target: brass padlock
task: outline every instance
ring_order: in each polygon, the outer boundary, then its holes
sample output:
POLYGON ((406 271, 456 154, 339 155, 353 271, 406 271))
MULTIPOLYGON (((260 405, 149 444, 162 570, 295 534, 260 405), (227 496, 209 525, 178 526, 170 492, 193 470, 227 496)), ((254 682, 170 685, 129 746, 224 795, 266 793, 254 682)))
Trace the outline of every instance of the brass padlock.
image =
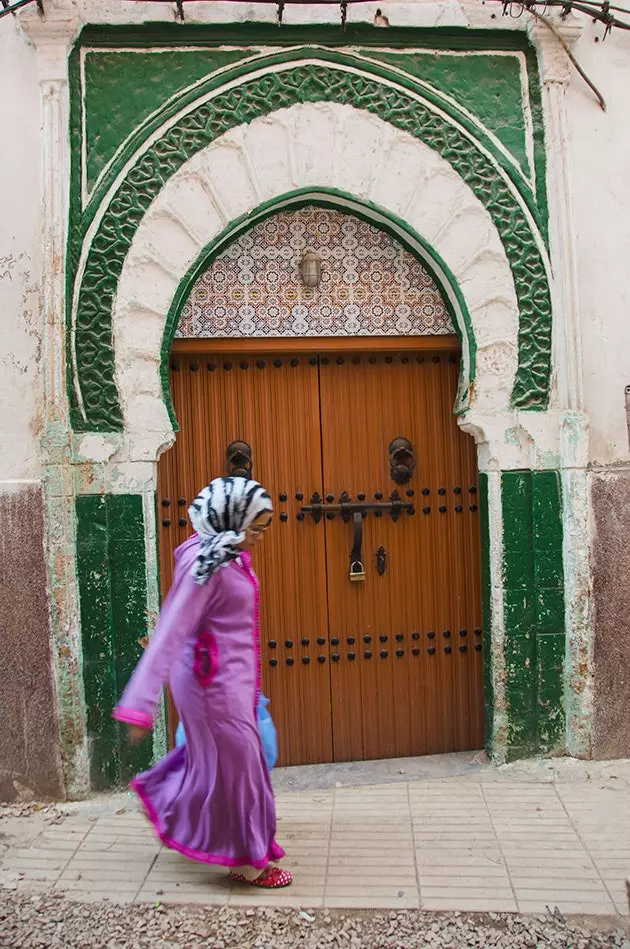
POLYGON ((351 582, 361 582, 365 581, 366 577, 364 566, 362 562, 357 560, 352 562, 351 561, 349 577, 351 582))

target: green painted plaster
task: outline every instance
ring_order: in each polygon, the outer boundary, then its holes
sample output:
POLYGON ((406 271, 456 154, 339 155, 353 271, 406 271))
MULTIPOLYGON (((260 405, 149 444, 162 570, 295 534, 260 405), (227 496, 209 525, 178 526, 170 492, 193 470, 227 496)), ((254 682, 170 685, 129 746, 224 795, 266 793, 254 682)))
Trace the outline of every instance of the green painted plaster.
MULTIPOLYGON (((218 75, 212 74, 163 105, 151 118, 140 124, 126 140, 108 174, 104 175, 83 213, 84 229, 88 227, 101 202, 122 168, 134 155, 144 142, 185 109, 189 109, 202 99, 228 83, 244 82, 251 72, 291 63, 302 64, 304 59, 315 57, 325 63, 358 69, 379 80, 386 79, 420 96, 443 111, 445 115, 463 128, 491 154, 493 159, 506 173, 520 193, 542 235, 546 237, 546 214, 540 216, 531 186, 516 169, 513 162, 503 154, 483 127, 471 120, 459 106, 431 86, 419 84, 412 76, 395 73, 384 64, 366 61, 351 51, 320 49, 302 48, 278 51, 259 56, 255 62, 240 63, 218 75)), ((81 116, 82 111, 79 51, 76 47, 70 58, 71 92, 71 126, 73 134, 74 154, 80 155, 82 136, 81 116)), ((71 197, 79 196, 81 191, 79 162, 73 161, 71 197)), ((294 102, 281 102, 277 98, 279 90, 269 88, 271 111, 294 102)), ((323 87, 316 96, 312 92, 299 101, 326 101, 323 87)), ((239 95, 230 96, 232 110, 242 106, 239 95)), ((362 108, 361 94, 353 96, 352 104, 362 108)), ((424 138, 417 129, 411 131, 419 137, 424 138)))
MULTIPOLYGON (((147 544, 147 576, 148 580, 147 603, 149 626, 152 630, 156 626, 161 606, 161 576, 160 553, 160 541, 158 533, 154 528, 152 537, 149 531, 147 540, 152 541, 147 544)), ((160 760, 169 750, 167 702, 165 695, 162 704, 162 714, 155 717, 153 733, 153 750, 154 760, 160 760)), ((147 521, 155 517, 158 510, 158 502, 157 493, 145 496, 145 512, 147 508, 147 504, 151 504, 151 514, 146 515, 147 521)))
MULTIPOLYGON (((84 53, 83 86, 86 150, 86 188, 91 191, 95 181, 125 139, 170 100, 180 102, 183 94, 191 85, 209 77, 218 70, 251 57, 262 51, 253 49, 225 50, 168 50, 158 47, 149 51, 129 50, 89 49, 84 53), (117 103, 117 109, 110 108, 112 101, 117 103)), ((512 153, 526 175, 530 174, 526 142, 525 103, 522 97, 520 63, 518 55, 449 55, 433 51, 398 53, 362 49, 352 51, 390 65, 448 95, 479 119, 512 153)))
POLYGON ((129 747, 125 730, 112 720, 111 713, 142 652, 140 641, 147 635, 146 603, 147 599, 144 524, 142 497, 137 495, 80 495, 76 500, 77 544, 77 568, 79 587, 84 679, 91 786, 93 790, 103 790, 127 783, 131 776, 149 765, 152 757, 150 742, 138 747, 129 747))
POLYGON ((504 533, 504 609, 506 677, 505 694, 508 718, 508 757, 514 759, 537 753, 551 752, 561 747, 564 735, 564 716, 563 697, 565 640, 560 477, 557 471, 516 471, 502 474, 502 494, 504 533))
POLYGON ((370 57, 396 67, 421 80, 429 83, 450 96, 475 116, 491 131, 514 156, 527 176, 531 173, 527 152, 526 131, 519 59, 515 56, 479 55, 466 56, 441 53, 431 51, 400 53, 369 51, 370 57))
MULTIPOLYGON (((335 55, 368 55, 373 59, 396 50, 405 50, 404 66, 410 78, 414 76, 414 65, 406 56, 428 55, 433 56, 440 52, 487 52, 487 58, 497 61, 497 70, 501 74, 505 67, 498 63, 497 53, 521 53, 525 56, 528 80, 529 105, 532 119, 538 198, 544 230, 547 222, 545 167, 544 126, 536 55, 525 32, 458 28, 389 28, 386 34, 369 24, 349 24, 343 33, 334 25, 284 26, 280 29, 273 25, 256 23, 216 24, 210 28, 188 23, 173 29, 172 25, 158 23, 139 26, 90 25, 84 28, 71 59, 81 47, 114 51, 128 50, 143 56, 145 50, 157 51, 169 47, 176 50, 176 55, 186 59, 193 51, 185 47, 192 46, 214 51, 218 47, 238 47, 242 56, 288 47, 313 46, 333 48, 335 55), (382 50, 386 38, 387 51, 382 50)), ((494 110, 483 99, 491 99, 491 93, 474 95, 479 75, 471 75, 457 91, 462 103, 483 121, 495 132, 494 110)), ((439 70, 432 70, 432 80, 442 92, 453 93, 459 75, 465 75, 469 67, 465 62, 453 71, 453 79, 443 76, 439 70)), ((131 89, 125 83, 120 90, 117 106, 124 110, 131 89)), ((501 102, 514 96, 514 88, 501 84, 501 102)), ((514 123, 523 121, 523 103, 518 102, 514 123)), ((156 88, 155 109, 165 101, 156 88)), ((167 74, 158 83, 168 85, 171 80, 167 74)), ((507 116, 507 110, 502 107, 498 110, 507 116)))
POLYGON ((204 25, 189 23, 178 25, 156 22, 137 25, 90 24, 83 28, 79 38, 80 45, 117 48, 166 47, 196 47, 239 46, 282 47, 309 44, 338 48, 362 46, 395 49, 412 48, 450 50, 526 50, 531 48, 526 34, 522 31, 473 29, 462 27, 391 27, 385 32, 367 23, 348 23, 344 32, 332 24, 284 25, 279 28, 273 23, 241 22, 204 25))
POLYGON ((122 142, 153 113, 187 87, 225 67, 254 55, 253 50, 188 50, 118 51, 90 49, 86 51, 83 70, 84 74, 85 127, 86 149, 86 184, 89 191, 122 142))
MULTIPOLYGON (((520 311, 519 366, 513 392, 514 406, 542 409, 547 405, 550 368, 551 330, 551 303, 545 267, 536 236, 506 180, 498 171, 494 160, 509 174, 511 165, 502 155, 491 158, 450 122, 401 89, 382 86, 379 75, 359 76, 336 67, 333 60, 316 66, 301 64, 257 78, 243 79, 237 90, 226 91, 196 106, 173 125, 131 167, 109 202, 89 250, 77 301, 75 344, 76 378, 70 377, 73 425, 77 428, 110 431, 120 430, 122 422, 114 378, 114 358, 111 334, 111 310, 117 283, 129 245, 146 209, 167 179, 188 159, 228 129, 280 108, 303 102, 330 101, 353 104, 420 138, 449 161, 487 207, 503 241, 513 273, 520 311), (78 407, 79 392, 86 418, 78 407)), ((73 278, 85 232, 92 219, 96 204, 82 216, 73 201, 69 244, 68 301, 72 308, 73 278)), ((522 182, 514 182, 535 219, 538 213, 522 182)), ((326 50, 316 52, 322 58, 326 50)))

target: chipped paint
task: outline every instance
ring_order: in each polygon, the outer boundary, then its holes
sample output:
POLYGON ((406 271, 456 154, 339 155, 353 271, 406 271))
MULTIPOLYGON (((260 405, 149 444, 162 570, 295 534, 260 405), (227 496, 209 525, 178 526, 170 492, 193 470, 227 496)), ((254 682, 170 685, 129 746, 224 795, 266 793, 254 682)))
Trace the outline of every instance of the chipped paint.
MULTIPOLYGON (((157 502, 154 490, 146 491, 142 495, 145 527, 145 548, 147 599, 147 624, 151 633, 154 629, 158 618, 160 604, 160 585, 159 552, 156 518, 157 502)), ((153 750, 154 758, 158 759, 164 755, 168 749, 166 706, 164 701, 162 705, 162 715, 156 716, 153 734, 153 750)))
POLYGON ((500 483, 496 472, 479 472, 481 518, 483 637, 485 655, 484 670, 485 741, 487 753, 499 764, 505 762, 506 752, 504 676, 502 667, 504 630, 503 606, 500 594, 503 585, 502 574, 502 533, 500 502, 500 483))
MULTIPOLYGON (((480 374, 471 385, 462 427, 476 436, 481 471, 488 474, 488 566, 493 700, 490 746, 497 760, 504 760, 518 745, 515 694, 522 675, 535 694, 536 747, 556 751, 566 715, 566 750, 571 754, 590 755, 593 707, 586 422, 580 412, 579 316, 572 256, 574 233, 566 199, 570 192, 566 170, 559 158, 572 150, 567 148, 563 98, 567 76, 548 70, 559 59, 553 38, 532 36, 539 43, 548 121, 548 153, 552 154, 550 204, 555 215, 551 238, 558 318, 554 335, 556 361, 551 409, 542 413, 511 412, 505 398, 511 383, 516 323, 508 325, 503 299, 483 299, 487 287, 497 282, 481 278, 477 289, 467 268, 463 246, 470 230, 440 234, 440 221, 420 217, 413 205, 417 195, 394 194, 394 177, 384 189, 376 166, 346 184, 346 191, 361 190, 430 240, 449 238, 444 257, 462 252, 458 268, 453 268, 471 295, 474 332, 480 339, 480 374), (564 696, 557 700, 558 671, 565 661, 560 632, 540 630, 559 610, 558 587, 547 587, 541 599, 532 583, 535 605, 507 584, 506 573, 511 561, 518 567, 508 511, 501 495, 501 476, 560 472, 566 663, 564 669, 564 696), (531 631, 514 629, 512 609, 522 616, 535 609, 531 631)), ((32 34, 39 47, 44 112, 44 266, 41 312, 35 301, 39 294, 37 255, 19 257, 19 265, 29 272, 28 292, 21 311, 11 304, 5 312, 24 312, 32 321, 33 363, 44 367, 46 395, 21 429, 24 433, 15 453, 35 478, 42 473, 34 461, 40 439, 46 493, 53 650, 58 677, 58 698, 66 783, 74 796, 87 790, 86 711, 80 670, 85 662, 78 626, 73 498, 140 498, 146 587, 143 624, 152 629, 160 602, 154 507, 156 458, 174 437, 158 376, 166 308, 157 313, 147 303, 152 289, 147 278, 147 254, 160 272, 160 285, 182 286, 173 260, 166 261, 157 252, 151 259, 151 231, 130 253, 121 282, 116 320, 116 380, 121 381, 126 431, 116 436, 91 433, 69 439, 62 383, 66 367, 60 316, 63 306, 65 190, 68 166, 65 88, 68 49, 77 26, 75 5, 51 10, 44 25, 34 17, 32 34), (51 329, 48 340, 38 340, 39 319, 51 329), (149 400, 141 390, 150 374, 149 400), (127 281, 130 272, 142 279, 127 281)), ((264 134, 274 130, 272 119, 234 131, 229 150, 259 201, 273 192, 276 172, 286 174, 286 191, 301 184, 305 175, 317 184, 339 186, 340 165, 330 179, 319 175, 331 155, 326 148, 306 149, 310 163, 296 165, 305 115, 315 131, 324 129, 327 103, 275 130, 274 146, 283 160, 261 167, 264 134)), ((201 249, 207 236, 207 228, 196 229, 190 192, 169 193, 176 205, 164 214, 167 230, 160 232, 183 254, 183 241, 176 235, 177 221, 186 219, 201 249)), ((617 450, 608 435, 617 423, 603 424, 615 406, 608 395, 594 406, 601 416, 596 435, 608 459, 617 450)), ((241 194, 238 187, 208 198, 208 219, 235 220, 231 202, 241 194)), ((7 369, 22 394, 27 362, 19 352, 8 358, 7 369)), ((388 144, 384 131, 378 137, 377 160, 400 146, 400 137, 388 144)), ((97 568, 86 573, 88 583, 101 584, 111 574, 97 568)), ((105 3, 106 15, 125 23, 121 5, 105 3)), ((154 754, 165 750, 165 735, 162 721, 154 742, 154 754)), ((545 565, 532 540, 533 575, 545 565)), ((492 27, 477 3, 474 23, 492 27)), ((91 155, 90 188, 103 169, 95 168, 91 155)), ((221 17, 229 5, 213 4, 213 15, 221 17)), ((4 269, 16 276, 16 255, 4 269)), ((484 257, 484 268, 496 263, 492 252, 484 257)), ((344 136, 343 122, 336 122, 335 135, 344 136)), ((32 403, 32 392, 25 392, 24 405, 32 403)), ((200 181, 208 167, 195 169, 200 181)), ((133 634, 135 648, 145 636, 133 634)))
POLYGON ((529 756, 534 753, 554 753, 564 749, 564 691, 565 617, 561 480, 559 472, 526 470, 502 473, 503 540, 505 701, 508 726, 506 752, 509 759, 529 756))
POLYGON ((93 790, 102 790, 124 784, 138 771, 147 767, 151 758, 151 745, 134 748, 128 744, 126 733, 110 716, 142 652, 141 640, 147 635, 147 579, 145 557, 145 523, 142 496, 129 494, 80 495, 76 500, 77 528, 77 561, 80 595, 83 662, 82 668, 87 700, 87 727, 90 750, 90 785, 93 790))
POLYGON ((563 517, 564 544, 563 550, 566 590, 566 613, 567 647, 565 678, 566 730, 566 749, 569 754, 579 757, 590 757, 592 750, 593 710, 594 698, 593 663, 592 581, 590 560, 591 532, 589 520, 590 500, 589 496, 587 463, 588 451, 588 423, 584 413, 566 413, 563 426, 565 467, 562 473, 563 517))

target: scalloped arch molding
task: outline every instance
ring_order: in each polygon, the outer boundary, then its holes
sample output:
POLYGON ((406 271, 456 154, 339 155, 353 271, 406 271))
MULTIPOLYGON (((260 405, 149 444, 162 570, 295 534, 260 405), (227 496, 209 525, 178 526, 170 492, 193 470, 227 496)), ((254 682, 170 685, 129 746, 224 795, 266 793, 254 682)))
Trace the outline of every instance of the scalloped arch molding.
MULTIPOLYGON (((512 406, 534 409, 547 408, 551 362, 551 309, 546 253, 531 205, 494 154, 461 125, 420 94, 387 79, 328 61, 276 63, 202 95, 158 128, 125 162, 88 220, 83 238, 71 234, 70 261, 73 277, 69 299, 71 396, 74 426, 77 430, 134 432, 139 457, 155 457, 155 445, 168 443, 173 434, 159 376, 162 344, 178 289, 200 257, 207 256, 218 239, 262 205, 299 189, 337 193, 340 208, 345 196, 401 232, 410 247, 431 247, 457 285, 450 290, 460 301, 454 308, 463 335, 477 348, 476 369, 468 397, 479 410, 502 411, 512 406)), ((465 347, 469 372, 474 366, 465 347)))

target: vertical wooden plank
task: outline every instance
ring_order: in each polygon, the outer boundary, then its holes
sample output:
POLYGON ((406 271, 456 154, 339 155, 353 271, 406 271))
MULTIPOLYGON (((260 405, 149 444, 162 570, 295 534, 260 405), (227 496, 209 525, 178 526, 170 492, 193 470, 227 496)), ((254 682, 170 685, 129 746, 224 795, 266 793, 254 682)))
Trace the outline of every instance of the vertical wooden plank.
POLYGON ((271 700, 279 737, 280 763, 287 764, 324 762, 332 758, 328 637, 323 525, 315 525, 310 518, 298 519, 301 493, 306 498, 322 490, 317 360, 307 355, 189 354, 174 356, 171 377, 173 400, 180 427, 175 446, 159 460, 158 493, 162 590, 164 595, 172 582, 172 553, 191 532, 186 513, 191 500, 208 481, 225 472, 226 447, 234 440, 244 440, 253 448, 253 475, 269 489, 276 511, 275 524, 254 556, 262 591, 261 634, 264 687, 271 700), (171 500, 168 509, 162 505, 163 498, 171 500))
POLYGON ((459 502, 470 485, 475 462, 473 441, 460 431, 452 412, 457 380, 457 362, 446 353, 326 354, 320 361, 324 495, 338 500, 344 490, 356 501, 361 493, 371 500, 381 494, 385 500, 395 490, 415 504, 415 515, 402 515, 398 521, 369 514, 364 521, 365 583, 350 583, 348 571, 353 528, 338 515, 326 521, 330 633, 339 640, 338 661, 331 666, 334 750, 336 760, 434 753, 480 747, 482 707, 478 654, 468 643, 479 623, 479 577, 479 545, 472 514, 459 502), (411 483, 398 488, 390 477, 388 445, 398 435, 411 439, 419 463, 411 483), (387 550, 387 571, 381 578, 376 571, 376 551, 380 545, 387 550))

